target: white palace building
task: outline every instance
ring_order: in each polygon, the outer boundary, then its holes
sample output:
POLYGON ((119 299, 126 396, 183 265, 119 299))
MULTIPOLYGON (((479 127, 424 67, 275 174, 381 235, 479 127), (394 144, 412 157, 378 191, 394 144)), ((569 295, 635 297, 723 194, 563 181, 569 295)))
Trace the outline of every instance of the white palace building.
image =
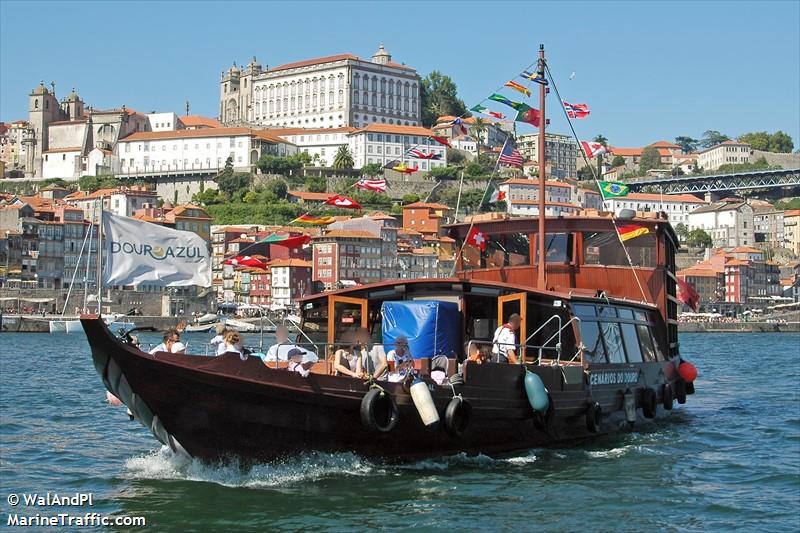
POLYGON ((265 69, 254 59, 242 70, 234 64, 228 71, 222 73, 220 84, 220 121, 227 126, 259 126, 279 128, 338 128, 349 127, 362 128, 370 124, 417 126, 421 125, 420 78, 414 68, 394 62, 382 44, 369 61, 349 53, 296 62, 265 69))

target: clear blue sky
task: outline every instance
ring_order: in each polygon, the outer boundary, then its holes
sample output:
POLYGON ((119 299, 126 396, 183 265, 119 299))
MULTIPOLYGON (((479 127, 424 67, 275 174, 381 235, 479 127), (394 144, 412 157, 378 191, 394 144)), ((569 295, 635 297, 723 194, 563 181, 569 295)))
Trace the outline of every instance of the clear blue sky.
MULTIPOLYGON (((245 64, 253 54, 268 65, 345 52, 369 57, 382 41, 395 60, 414 66, 423 77, 435 68, 452 77, 468 107, 475 104, 534 60, 539 43, 545 43, 551 67, 565 99, 591 105, 591 117, 576 123, 582 139, 602 133, 616 146, 636 146, 681 135, 699 136, 709 128, 734 136, 752 130, 783 130, 791 135, 797 149, 800 138, 800 2, 573 2, 397 2, 149 2, 0 2, 0 121, 27 118, 27 93, 42 80, 55 82, 59 99, 74 86, 87 104, 99 108, 126 106, 142 111, 174 111, 182 114, 185 100, 191 101, 191 113, 217 116, 219 75, 234 61, 245 64)), ((564 119, 554 114, 556 99, 550 101, 551 131, 566 132, 564 119)))

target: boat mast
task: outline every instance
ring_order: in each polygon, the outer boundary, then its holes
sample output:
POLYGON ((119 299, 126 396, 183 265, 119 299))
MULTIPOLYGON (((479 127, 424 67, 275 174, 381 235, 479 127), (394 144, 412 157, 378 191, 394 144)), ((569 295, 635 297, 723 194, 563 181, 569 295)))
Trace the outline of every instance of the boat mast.
MULTIPOLYGON (((546 289, 546 252, 545 248, 546 234, 545 195, 546 188, 545 163, 545 128, 546 124, 545 113, 545 107, 546 87, 544 83, 539 83, 539 105, 540 109, 538 147, 538 169, 539 181, 538 204, 538 260, 539 264, 537 286, 541 289, 546 289)), ((545 64, 544 45, 540 43, 537 71, 538 77, 543 80, 545 73, 545 64)))
POLYGON ((98 316, 102 318, 102 268, 103 246, 103 230, 102 226, 103 222, 103 200, 102 196, 99 200, 98 234, 97 264, 97 292, 98 312, 98 316))

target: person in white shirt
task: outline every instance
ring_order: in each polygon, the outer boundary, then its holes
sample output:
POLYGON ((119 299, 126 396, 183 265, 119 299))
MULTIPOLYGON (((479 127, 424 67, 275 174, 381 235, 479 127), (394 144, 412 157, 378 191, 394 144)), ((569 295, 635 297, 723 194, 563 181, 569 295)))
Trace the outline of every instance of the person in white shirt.
POLYGON ((389 382, 397 382, 402 381, 405 376, 413 369, 413 358, 409 349, 407 337, 403 336, 398 336, 395 340, 395 348, 389 351, 386 357, 388 363, 391 370, 388 377, 389 382))
POLYGON ((289 363, 287 368, 290 371, 298 373, 304 377, 308 377, 310 373, 310 368, 319 360, 316 354, 312 352, 308 352, 299 348, 294 348, 289 351, 288 355, 289 363))
POLYGON ((154 354, 158 352, 172 352, 174 344, 179 342, 180 338, 179 334, 173 329, 169 329, 164 333, 163 338, 163 342, 150 350, 148 354, 154 354))
POLYGON ((318 360, 317 354, 312 351, 306 350, 297 346, 289 340, 289 328, 283 325, 281 325, 276 328, 275 337, 276 335, 276 343, 269 348, 264 358, 264 362, 287 361, 289 357, 289 353, 294 349, 299 349, 305 353, 312 354, 318 360))
POLYGON ((211 339, 209 343, 215 350, 217 355, 222 355, 225 351, 225 347, 224 336, 227 330, 223 324, 217 324, 215 328, 216 332, 216 336, 211 339))
POLYGON ((492 352, 492 362, 516 364, 518 362, 517 357, 516 336, 515 332, 519 329, 521 322, 521 316, 515 312, 509 318, 508 322, 498 327, 494 334, 492 352))
POLYGON ((358 356, 361 362, 362 369, 367 376, 371 376, 375 379, 385 379, 388 367, 387 358, 382 345, 376 345, 370 348, 369 346, 370 338, 369 331, 365 328, 360 328, 355 334, 356 343, 355 352, 358 356))

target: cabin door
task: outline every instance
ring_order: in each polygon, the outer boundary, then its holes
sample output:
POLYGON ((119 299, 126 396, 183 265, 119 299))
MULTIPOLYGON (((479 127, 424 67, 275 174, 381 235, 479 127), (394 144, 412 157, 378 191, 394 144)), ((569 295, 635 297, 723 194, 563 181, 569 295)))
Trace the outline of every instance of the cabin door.
POLYGON ((526 321, 527 293, 516 293, 498 297, 498 327, 507 322, 510 316, 515 313, 521 315, 521 323, 519 331, 517 332, 516 343, 521 345, 518 352, 520 362, 525 362, 525 347, 527 336, 526 321))
POLYGON ((338 296, 330 296, 328 300, 328 341, 329 345, 344 341, 349 341, 360 327, 367 327, 368 323, 367 303, 366 299, 338 296))

